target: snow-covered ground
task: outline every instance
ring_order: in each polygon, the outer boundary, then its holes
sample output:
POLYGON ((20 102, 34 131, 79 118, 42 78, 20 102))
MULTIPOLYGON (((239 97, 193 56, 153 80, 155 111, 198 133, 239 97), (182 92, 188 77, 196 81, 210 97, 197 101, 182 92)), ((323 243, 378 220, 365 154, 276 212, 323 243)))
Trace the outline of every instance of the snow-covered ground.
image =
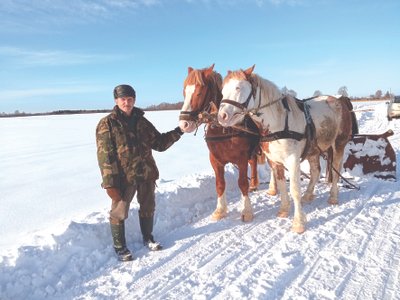
MULTIPOLYGON (((216 205, 215 180, 208 158, 208 151, 200 128, 197 136, 186 134, 170 149, 163 153, 154 152, 161 174, 156 194, 155 236, 165 247, 164 251, 150 253, 142 246, 137 214, 138 204, 132 205, 127 225, 127 242, 135 257, 134 261, 126 263, 118 262, 113 252, 108 220, 109 200, 100 186, 100 175, 97 165, 94 133, 97 122, 105 114, 0 119, 1 144, 0 149, 0 202, 0 299, 297 299, 400 299, 400 180, 392 182, 352 173, 354 183, 361 187, 360 191, 340 188, 340 206, 327 205, 328 187, 322 180, 316 187, 316 198, 313 203, 303 206, 308 218, 307 231, 300 235, 291 232, 292 214, 288 219, 276 218, 280 197, 265 194, 270 170, 265 166, 259 166, 262 184, 251 196, 255 217, 251 223, 244 223, 239 219, 240 194, 236 185, 237 171, 232 165, 226 167, 227 190, 229 213, 227 219, 213 223, 209 217, 216 205)), ((400 157, 400 120, 387 121, 385 102, 359 103, 355 102, 361 133, 381 133, 391 128, 396 134, 389 138, 399 161, 400 157)), ((177 125, 178 111, 146 113, 160 131, 170 130, 177 125)))

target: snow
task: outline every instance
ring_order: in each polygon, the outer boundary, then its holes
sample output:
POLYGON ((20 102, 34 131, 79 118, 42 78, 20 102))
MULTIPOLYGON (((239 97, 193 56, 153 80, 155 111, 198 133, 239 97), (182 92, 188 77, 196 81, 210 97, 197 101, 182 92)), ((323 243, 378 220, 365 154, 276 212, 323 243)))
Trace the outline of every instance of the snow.
MULTIPOLYGON (((97 123, 104 114, 88 114, 0 119, 1 142, 0 153, 0 184, 2 208, 0 212, 0 299, 400 299, 400 182, 386 181, 355 171, 344 173, 360 187, 360 191, 341 188, 337 207, 326 204, 330 188, 321 180, 316 187, 316 200, 304 206, 308 221, 306 233, 299 235, 290 231, 293 213, 286 219, 276 217, 279 206, 279 197, 266 195, 269 170, 265 165, 259 166, 262 184, 258 190, 250 195, 255 217, 251 223, 243 223, 240 219, 240 193, 236 183, 238 170, 232 165, 226 166, 227 194, 229 213, 226 219, 216 222, 211 221, 210 216, 216 205, 215 178, 208 160, 208 150, 203 138, 203 129, 199 128, 197 135, 187 134, 167 151, 162 153, 154 152, 161 174, 156 193, 155 237, 166 247, 163 251, 151 253, 142 246, 137 214, 138 206, 134 200, 126 225, 127 242, 135 257, 134 261, 126 263, 118 262, 113 251, 108 221, 109 200, 100 186, 100 173, 97 166, 94 131, 97 123)), ((354 102, 361 133, 382 133, 391 128, 395 134, 389 138, 399 161, 400 145, 400 120, 387 121, 385 102, 354 102)), ((177 127, 179 111, 146 112, 146 114, 161 132, 177 127)), ((304 189, 307 182, 306 178, 302 183, 304 189)))

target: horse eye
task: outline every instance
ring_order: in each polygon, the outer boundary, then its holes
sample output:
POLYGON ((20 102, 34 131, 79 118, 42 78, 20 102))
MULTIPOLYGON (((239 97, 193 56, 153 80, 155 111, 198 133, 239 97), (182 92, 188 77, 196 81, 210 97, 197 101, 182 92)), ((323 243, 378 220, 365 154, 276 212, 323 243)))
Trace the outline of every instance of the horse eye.
POLYGON ((240 91, 240 87, 236 87, 236 91, 240 91))

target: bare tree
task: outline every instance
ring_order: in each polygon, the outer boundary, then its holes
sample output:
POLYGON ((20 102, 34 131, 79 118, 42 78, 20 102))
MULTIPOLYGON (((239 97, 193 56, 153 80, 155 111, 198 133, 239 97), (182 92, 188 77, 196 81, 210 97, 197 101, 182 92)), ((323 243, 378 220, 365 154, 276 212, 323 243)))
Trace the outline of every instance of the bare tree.
POLYGON ((322 95, 322 92, 320 90, 316 90, 313 95, 313 97, 317 97, 322 95))
POLYGON ((281 90, 282 94, 287 95, 289 91, 287 87, 285 85, 281 90))
POLYGON ((297 95, 297 92, 293 91, 295 90, 290 89, 290 91, 285 85, 281 90, 282 94, 285 95, 290 95, 294 97, 298 96, 297 95))
POLYGON ((297 97, 297 92, 295 92, 295 91, 291 89, 288 91, 289 95, 290 95, 294 97, 297 97))
POLYGON ((384 96, 385 99, 390 99, 390 95, 389 91, 387 91, 384 96))
POLYGON ((346 97, 348 97, 348 93, 347 90, 348 90, 346 86, 343 86, 339 88, 338 93, 340 95, 346 97))
POLYGON ((381 90, 377 90, 375 93, 375 98, 380 99, 381 98, 383 93, 382 92, 381 90))

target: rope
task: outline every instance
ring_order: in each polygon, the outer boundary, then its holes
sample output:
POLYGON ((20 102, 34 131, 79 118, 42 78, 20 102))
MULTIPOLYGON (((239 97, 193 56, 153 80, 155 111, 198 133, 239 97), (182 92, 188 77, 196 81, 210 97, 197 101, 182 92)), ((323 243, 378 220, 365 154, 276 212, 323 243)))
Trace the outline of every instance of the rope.
POLYGON ((336 168, 334 168, 332 164, 330 164, 329 164, 328 159, 327 155, 317 146, 323 159, 327 161, 328 162, 326 163, 330 165, 330 169, 334 171, 339 177, 347 183, 348 184, 343 186, 349 189, 361 190, 360 189, 360 187, 353 184, 349 181, 343 176, 340 173, 336 168))

